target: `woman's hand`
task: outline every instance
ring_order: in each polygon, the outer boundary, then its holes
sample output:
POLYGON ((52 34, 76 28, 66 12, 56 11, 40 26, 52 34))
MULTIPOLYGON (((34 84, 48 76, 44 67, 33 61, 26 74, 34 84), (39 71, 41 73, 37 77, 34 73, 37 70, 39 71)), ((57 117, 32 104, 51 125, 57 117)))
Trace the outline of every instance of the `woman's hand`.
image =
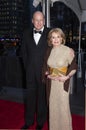
POLYGON ((57 80, 61 82, 65 82, 68 78, 69 80, 69 76, 61 75, 60 76, 56 76, 48 75, 47 77, 52 80, 57 80))
POLYGON ((63 76, 59 76, 57 80, 61 81, 59 82, 64 82, 69 79, 69 76, 61 75, 63 76))
POLYGON ((48 75, 47 78, 51 79, 52 80, 58 80, 58 78, 59 76, 48 75))

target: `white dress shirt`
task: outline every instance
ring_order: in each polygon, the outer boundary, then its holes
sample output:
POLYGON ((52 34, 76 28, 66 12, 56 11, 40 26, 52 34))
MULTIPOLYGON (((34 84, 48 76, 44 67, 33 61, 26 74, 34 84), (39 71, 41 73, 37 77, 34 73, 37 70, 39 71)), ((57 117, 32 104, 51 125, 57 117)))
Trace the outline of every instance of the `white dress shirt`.
MULTIPOLYGON (((34 33, 33 35, 36 45, 38 45, 39 40, 41 36, 41 34, 39 33, 34 33)), ((44 27, 39 31, 42 31, 43 33, 44 27)), ((35 31, 35 28, 34 29, 35 31)))

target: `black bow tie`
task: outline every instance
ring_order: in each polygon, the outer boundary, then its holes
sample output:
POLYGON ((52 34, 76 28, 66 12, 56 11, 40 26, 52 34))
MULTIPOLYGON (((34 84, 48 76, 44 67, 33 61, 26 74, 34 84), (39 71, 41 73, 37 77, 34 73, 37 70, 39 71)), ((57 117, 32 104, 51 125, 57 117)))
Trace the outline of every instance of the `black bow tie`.
POLYGON ((37 33, 42 34, 42 31, 40 31, 34 30, 35 35, 37 33))

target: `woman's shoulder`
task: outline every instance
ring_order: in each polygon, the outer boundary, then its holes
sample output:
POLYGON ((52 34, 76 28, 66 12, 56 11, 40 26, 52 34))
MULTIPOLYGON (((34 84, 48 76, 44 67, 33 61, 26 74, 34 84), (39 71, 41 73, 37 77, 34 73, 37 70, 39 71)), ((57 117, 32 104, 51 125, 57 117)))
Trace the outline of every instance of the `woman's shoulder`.
POLYGON ((65 45, 63 45, 63 48, 73 53, 74 53, 74 50, 72 48, 65 45))
POLYGON ((72 48, 65 45, 63 45, 64 50, 70 55, 74 57, 75 53, 73 49, 72 48))

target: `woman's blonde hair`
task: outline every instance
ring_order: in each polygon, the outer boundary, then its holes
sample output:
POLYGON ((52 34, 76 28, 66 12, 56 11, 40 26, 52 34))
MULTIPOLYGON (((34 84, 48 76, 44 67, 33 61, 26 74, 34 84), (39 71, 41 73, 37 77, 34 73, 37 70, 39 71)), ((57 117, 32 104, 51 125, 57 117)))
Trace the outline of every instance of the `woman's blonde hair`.
POLYGON ((63 33, 62 29, 58 28, 55 28, 51 29, 48 35, 48 40, 47 38, 48 42, 48 45, 51 46, 52 44, 51 38, 52 36, 53 31, 55 33, 59 33, 61 35, 62 39, 62 43, 60 44, 65 44, 66 39, 65 36, 64 31, 63 33))

